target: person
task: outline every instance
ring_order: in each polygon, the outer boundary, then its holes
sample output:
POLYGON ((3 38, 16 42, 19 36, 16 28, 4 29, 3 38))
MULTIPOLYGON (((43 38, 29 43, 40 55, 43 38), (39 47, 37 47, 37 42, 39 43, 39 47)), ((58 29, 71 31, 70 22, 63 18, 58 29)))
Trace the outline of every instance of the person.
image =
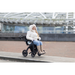
POLYGON ((37 30, 37 28, 35 24, 29 26, 29 31, 27 33, 26 38, 33 41, 33 45, 34 43, 37 47, 39 54, 45 54, 44 50, 43 49, 43 43, 39 40, 41 40, 41 38, 38 33, 37 30))

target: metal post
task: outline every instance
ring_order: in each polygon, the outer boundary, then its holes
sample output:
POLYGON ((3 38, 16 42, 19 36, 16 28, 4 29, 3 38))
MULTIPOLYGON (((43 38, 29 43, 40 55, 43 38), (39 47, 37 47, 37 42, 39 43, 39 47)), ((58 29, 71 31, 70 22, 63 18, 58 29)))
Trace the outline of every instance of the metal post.
POLYGON ((56 18, 55 17, 54 14, 55 16, 55 12, 53 12, 52 19, 56 18))
MULTIPOLYGON (((68 23, 67 21, 66 29, 66 33, 68 33, 68 23)), ((66 14, 66 19, 68 19, 68 11, 66 14)))
POLYGON ((73 26, 73 32, 75 35, 75 26, 73 26))
POLYGON ((0 25, 0 33, 2 30, 3 24, 1 22, 0 25))
POLYGON ((1 22, 0 24, 0 33, 1 31, 1 22))
POLYGON ((43 19, 47 19, 45 15, 40 12, 40 14, 45 18, 43 19))
POLYGON ((25 17, 23 18, 25 19, 29 17, 31 15, 32 15, 33 12, 32 12, 25 17))
POLYGON ((66 33, 68 33, 68 24, 66 27, 66 33))
POLYGON ((52 19, 55 19, 58 14, 58 13, 53 12, 52 19))
POLYGON ((73 18, 74 20, 75 18, 75 13, 74 11, 73 18))
POLYGON ((66 19, 68 19, 68 11, 66 14, 66 19))
POLYGON ((8 13, 3 16, 4 18, 8 16, 11 12, 8 13))

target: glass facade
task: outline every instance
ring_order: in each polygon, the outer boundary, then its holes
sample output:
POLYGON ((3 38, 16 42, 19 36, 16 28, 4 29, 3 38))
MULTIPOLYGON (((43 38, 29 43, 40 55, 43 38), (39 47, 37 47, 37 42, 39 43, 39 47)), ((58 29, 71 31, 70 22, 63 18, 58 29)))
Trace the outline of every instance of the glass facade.
MULTIPOLYGON (((71 26, 67 26, 66 28, 66 24, 65 26, 56 26, 50 27, 46 26, 48 27, 44 26, 46 27, 38 26, 37 29, 38 33, 43 33, 48 34, 46 33, 54 34, 54 33, 58 34, 69 33, 67 34, 74 33, 75 29, 75 27, 71 26)), ((3 25, 2 30, 2 32, 13 33, 28 33, 26 32, 30 29, 29 28, 28 26, 24 26, 12 25, 3 25)))
POLYGON ((18 33, 24 33, 28 31, 28 27, 26 26, 19 26, 15 25, 17 26, 11 25, 3 25, 2 29, 2 33, 3 32, 11 33, 9 32, 18 33))
POLYGON ((3 25, 2 30, 2 32, 14 32, 15 28, 15 26, 7 25, 3 25))

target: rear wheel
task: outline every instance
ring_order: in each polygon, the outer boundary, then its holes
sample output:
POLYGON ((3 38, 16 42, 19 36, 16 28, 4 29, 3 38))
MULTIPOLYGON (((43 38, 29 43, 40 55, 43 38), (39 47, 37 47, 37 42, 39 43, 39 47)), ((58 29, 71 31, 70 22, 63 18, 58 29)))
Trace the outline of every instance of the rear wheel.
POLYGON ((27 50, 23 50, 22 53, 22 54, 25 58, 28 54, 27 50))
POLYGON ((41 53, 40 55, 38 51, 38 56, 41 56, 41 53))

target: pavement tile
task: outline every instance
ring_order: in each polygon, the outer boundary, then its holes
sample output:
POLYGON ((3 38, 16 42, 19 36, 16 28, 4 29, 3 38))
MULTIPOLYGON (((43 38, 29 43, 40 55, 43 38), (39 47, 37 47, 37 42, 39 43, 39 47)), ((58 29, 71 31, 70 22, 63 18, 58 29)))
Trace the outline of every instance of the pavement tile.
MULTIPOLYGON (((53 41, 55 42, 49 41, 50 42, 46 41, 42 41, 43 43, 43 48, 46 52, 46 54, 44 55, 51 56, 55 56, 66 57, 75 58, 75 42, 59 42, 53 41)), ((28 47, 25 43, 24 41, 0 41, 0 51, 11 52, 18 53, 22 53, 22 51, 28 47)), ((30 50, 29 51, 30 53, 30 50)))

